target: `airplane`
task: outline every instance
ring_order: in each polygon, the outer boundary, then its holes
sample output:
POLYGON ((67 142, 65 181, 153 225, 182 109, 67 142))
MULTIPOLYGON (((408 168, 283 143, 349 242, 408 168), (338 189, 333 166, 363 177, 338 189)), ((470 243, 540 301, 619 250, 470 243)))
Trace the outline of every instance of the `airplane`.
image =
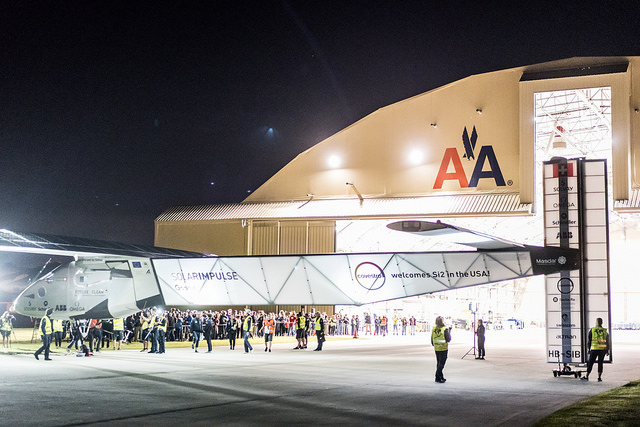
POLYGON ((543 274, 578 269, 581 261, 579 251, 575 249, 524 245, 440 222, 416 221, 399 221, 387 225, 391 230, 448 239, 473 249, 466 251, 322 254, 254 256, 214 256, 179 250, 129 245, 75 238, 19 233, 0 229, 0 251, 70 256, 69 261, 43 271, 13 302, 11 310, 30 317, 41 317, 48 308, 54 308, 53 319, 76 319, 124 317, 153 306, 270 305, 358 305, 543 274))

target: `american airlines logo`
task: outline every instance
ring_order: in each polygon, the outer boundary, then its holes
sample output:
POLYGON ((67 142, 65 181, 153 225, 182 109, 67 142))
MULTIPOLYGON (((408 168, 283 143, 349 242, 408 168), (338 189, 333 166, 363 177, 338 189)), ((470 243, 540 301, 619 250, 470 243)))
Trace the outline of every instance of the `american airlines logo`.
POLYGON ((458 181, 460 188, 472 188, 477 187, 480 179, 493 179, 497 187, 503 187, 509 185, 513 185, 511 181, 505 182, 493 146, 489 145, 485 145, 481 146, 476 160, 475 150, 478 138, 478 134, 474 125, 470 137, 466 126, 462 134, 462 140, 464 151, 462 158, 471 161, 475 161, 474 169, 469 179, 467 177, 460 157, 457 148, 451 147, 446 149, 434 184, 433 189, 441 189, 444 182, 449 180, 458 181), (453 171, 448 170, 453 167, 453 171))

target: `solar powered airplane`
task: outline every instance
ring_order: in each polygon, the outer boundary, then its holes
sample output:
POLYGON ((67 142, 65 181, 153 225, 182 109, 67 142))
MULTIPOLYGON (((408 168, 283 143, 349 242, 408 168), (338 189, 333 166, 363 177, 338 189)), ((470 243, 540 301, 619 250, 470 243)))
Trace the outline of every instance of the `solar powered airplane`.
POLYGON ((543 274, 548 274, 580 268, 580 255, 578 250, 566 248, 528 246, 439 222, 401 221, 387 225, 390 229, 425 236, 438 236, 470 247, 469 251, 381 253, 348 253, 308 255, 240 256, 225 257, 207 256, 191 252, 22 233, 0 230, 0 251, 18 252, 68 256, 68 262, 44 268, 18 296, 11 307, 14 312, 38 318, 49 308, 54 308, 53 318, 70 319, 124 317, 151 306, 272 305, 358 305, 543 274))

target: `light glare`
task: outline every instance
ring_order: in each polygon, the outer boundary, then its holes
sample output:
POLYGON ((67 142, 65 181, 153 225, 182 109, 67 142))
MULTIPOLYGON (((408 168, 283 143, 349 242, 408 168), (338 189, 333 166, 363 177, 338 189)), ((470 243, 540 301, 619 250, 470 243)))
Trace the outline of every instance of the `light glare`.
POLYGON ((333 155, 328 158, 328 163, 329 167, 334 168, 340 167, 341 161, 340 157, 336 155, 333 155))

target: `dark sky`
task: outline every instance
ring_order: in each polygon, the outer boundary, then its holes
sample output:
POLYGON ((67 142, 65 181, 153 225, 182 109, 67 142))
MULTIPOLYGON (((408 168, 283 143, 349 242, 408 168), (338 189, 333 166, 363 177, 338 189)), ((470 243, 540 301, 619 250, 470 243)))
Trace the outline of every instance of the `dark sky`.
POLYGON ((538 3, 534 2, 330 1, 315 2, 249 1, 224 2, 202 1, 84 1, 38 2, 17 0, 0 2, 0 228, 149 244, 153 243, 153 219, 172 205, 240 202, 299 153, 377 109, 474 74, 577 56, 640 55, 640 1, 538 3))

